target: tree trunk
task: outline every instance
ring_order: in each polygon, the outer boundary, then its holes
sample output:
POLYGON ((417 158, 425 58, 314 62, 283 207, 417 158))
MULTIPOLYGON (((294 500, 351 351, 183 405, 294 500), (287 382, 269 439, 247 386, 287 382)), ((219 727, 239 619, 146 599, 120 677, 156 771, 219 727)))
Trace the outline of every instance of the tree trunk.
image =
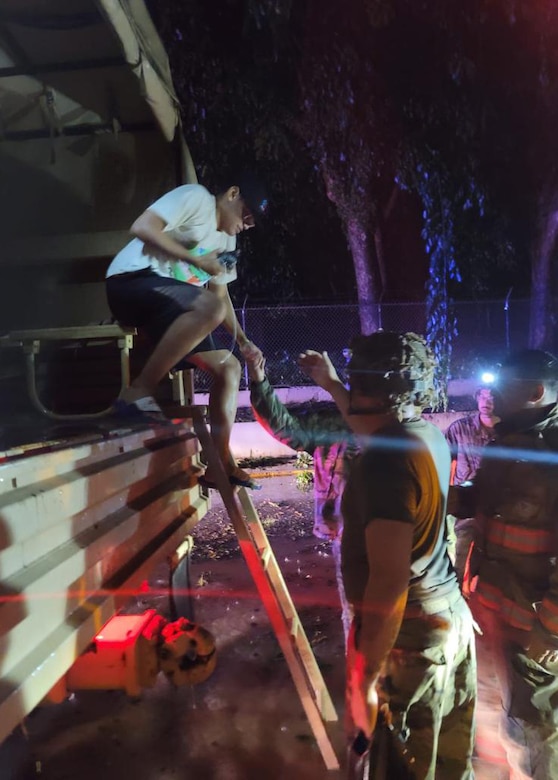
POLYGON ((375 249, 374 238, 371 231, 367 231, 357 220, 349 220, 346 227, 348 240, 353 259, 358 298, 361 334, 369 334, 381 328, 381 316, 380 305, 382 289, 380 280, 375 249))
POLYGON ((381 300, 387 288, 387 273, 385 261, 384 238, 382 229, 379 225, 374 232, 374 247, 380 287, 380 291, 379 299, 381 300))
POLYGON ((546 209, 539 223, 539 227, 531 269, 531 303, 529 344, 530 348, 553 350, 554 346, 555 316, 553 312, 553 296, 555 289, 553 281, 556 264, 556 255, 558 235, 558 205, 554 197, 551 208, 546 209))

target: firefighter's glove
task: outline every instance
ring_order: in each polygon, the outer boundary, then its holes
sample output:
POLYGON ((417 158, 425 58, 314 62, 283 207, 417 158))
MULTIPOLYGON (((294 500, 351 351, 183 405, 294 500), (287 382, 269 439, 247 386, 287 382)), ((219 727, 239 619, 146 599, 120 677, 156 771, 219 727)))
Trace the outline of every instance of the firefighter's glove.
POLYGON ((529 643, 524 652, 527 660, 535 663, 545 671, 554 675, 558 675, 558 638, 548 632, 541 626, 535 626, 529 635, 529 643))

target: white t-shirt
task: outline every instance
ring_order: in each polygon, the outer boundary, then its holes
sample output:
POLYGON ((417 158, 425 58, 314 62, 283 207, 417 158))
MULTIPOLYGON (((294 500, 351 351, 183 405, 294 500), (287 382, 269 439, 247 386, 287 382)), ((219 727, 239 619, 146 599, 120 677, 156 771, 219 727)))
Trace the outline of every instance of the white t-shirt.
MULTIPOLYGON (((150 206, 148 210, 153 212, 167 223, 163 231, 170 233, 174 239, 196 254, 202 257, 213 251, 223 252, 234 251, 236 247, 236 238, 217 229, 216 198, 204 187, 197 184, 181 186, 167 193, 150 206)), ((106 277, 147 269, 151 269, 160 276, 178 279, 200 287, 210 279, 210 275, 186 261, 174 259, 152 245, 148 246, 138 238, 134 238, 115 257, 107 270, 106 277)))

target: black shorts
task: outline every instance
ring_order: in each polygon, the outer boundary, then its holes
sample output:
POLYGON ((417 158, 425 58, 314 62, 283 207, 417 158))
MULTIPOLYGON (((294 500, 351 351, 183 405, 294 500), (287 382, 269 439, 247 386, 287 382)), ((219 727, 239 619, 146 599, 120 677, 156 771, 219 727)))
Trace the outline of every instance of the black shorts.
MULTIPOLYGON (((106 279, 107 300, 112 314, 121 325, 134 327, 146 334, 153 343, 157 343, 176 319, 183 314, 192 310, 193 304, 203 289, 175 279, 163 277, 148 269, 112 276, 106 279)), ((189 354, 212 351, 217 349, 212 336, 208 334, 189 354)), ((184 367, 190 367, 185 362, 184 367)))

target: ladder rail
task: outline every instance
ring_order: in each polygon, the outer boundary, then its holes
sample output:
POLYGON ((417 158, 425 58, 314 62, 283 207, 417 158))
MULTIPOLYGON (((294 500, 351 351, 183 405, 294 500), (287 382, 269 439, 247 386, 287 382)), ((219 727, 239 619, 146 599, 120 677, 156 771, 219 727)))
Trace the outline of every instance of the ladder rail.
POLYGON ((337 721, 337 714, 326 687, 314 654, 297 612, 291 596, 256 509, 250 496, 244 487, 238 491, 241 504, 245 512, 249 527, 260 550, 264 550, 268 574, 276 592, 280 592, 282 601, 281 606, 285 619, 292 624, 291 633, 302 659, 311 684, 314 689, 317 700, 321 701, 322 708, 322 715, 326 721, 337 721))
POLYGON ((240 506, 212 440, 201 407, 191 406, 187 411, 193 421, 194 429, 214 475, 215 481, 232 524, 248 568, 259 594, 288 667, 296 689, 327 769, 332 771, 340 769, 340 764, 325 726, 326 722, 334 722, 339 719, 311 647, 256 509, 245 487, 238 490, 240 506), (246 516, 241 513, 241 506, 246 516))

